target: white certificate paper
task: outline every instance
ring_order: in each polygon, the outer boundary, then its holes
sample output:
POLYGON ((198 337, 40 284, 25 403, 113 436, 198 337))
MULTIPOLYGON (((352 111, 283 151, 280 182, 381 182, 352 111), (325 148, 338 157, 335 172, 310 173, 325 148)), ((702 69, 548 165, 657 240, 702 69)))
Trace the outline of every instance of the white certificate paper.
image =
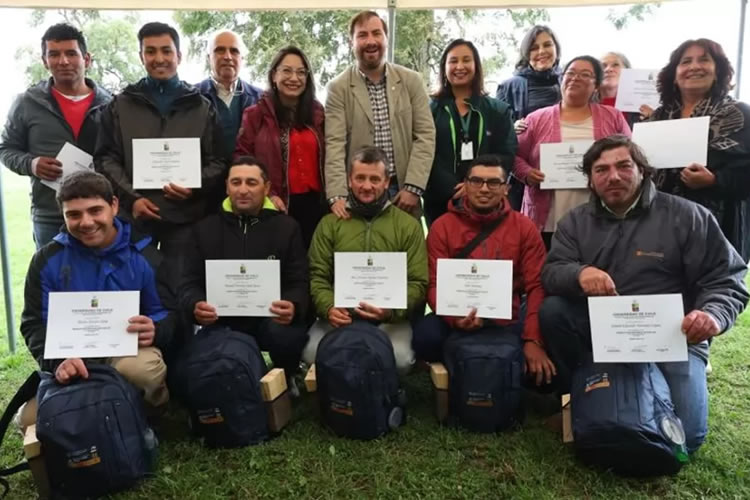
POLYGON ((658 74, 658 70, 641 69, 632 69, 622 68, 615 103, 615 108, 625 112, 629 112, 640 113, 640 107, 645 104, 655 110, 660 104, 660 97, 656 87, 656 83, 658 74))
POLYGON ((540 183, 540 189, 584 189, 588 187, 587 181, 583 173, 578 170, 581 166, 583 157, 585 153, 593 143, 593 141, 573 141, 560 143, 544 143, 540 145, 540 169, 545 175, 545 180, 540 183))
POLYGON ((93 170, 93 157, 89 154, 70 143, 66 142, 61 149, 55 158, 62 163, 62 174, 58 179, 51 181, 42 179, 41 183, 58 192, 62 183, 65 178, 74 173, 80 171, 93 170))
POLYGON ((215 307, 219 316, 269 317, 273 316, 269 310, 273 301, 280 300, 280 260, 251 260, 206 260, 205 264, 206 272, 206 290, 207 302, 215 307))
POLYGON ((512 291, 513 263, 509 260, 459 259, 437 259, 437 287, 436 314, 443 316, 465 317, 473 308, 477 308, 477 317, 492 319, 512 319, 512 291))
POLYGON ((679 168, 686 167, 692 163, 698 163, 705 166, 707 162, 709 125, 710 117, 702 117, 635 123, 633 130, 632 139, 644 152, 651 166, 655 168, 679 168))
POLYGON ((136 356, 138 348, 138 334, 127 333, 128 321, 131 317, 139 315, 140 305, 140 291, 103 291, 101 292, 49 292, 47 326, 44 355, 44 359, 86 358, 136 356))
POLYGON ((660 294, 605 297, 589 297, 588 300, 592 339, 594 362, 663 362, 686 361, 688 357, 686 336, 682 333, 681 328, 684 312, 681 294, 660 294))
POLYGON ((388 309, 407 309, 407 264, 405 252, 334 252, 334 306, 338 308, 358 308, 361 301, 377 307, 388 309))
POLYGON ((201 161, 200 138, 160 138, 156 139, 132 139, 133 159, 133 185, 135 189, 162 189, 164 185, 171 183, 187 188, 201 188, 201 161))

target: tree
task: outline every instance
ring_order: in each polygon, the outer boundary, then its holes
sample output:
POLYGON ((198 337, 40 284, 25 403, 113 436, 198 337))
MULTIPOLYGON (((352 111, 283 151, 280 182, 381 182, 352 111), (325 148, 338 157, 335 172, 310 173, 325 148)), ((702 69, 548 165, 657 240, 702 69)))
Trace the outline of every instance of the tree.
MULTIPOLYGON (((92 57, 92 64, 88 71, 87 76, 111 91, 117 92, 129 83, 137 80, 143 75, 143 69, 138 56, 139 51, 136 34, 136 28, 140 23, 139 16, 132 12, 121 18, 105 18, 96 10, 74 10, 59 10, 54 13, 58 18, 54 22, 66 22, 81 30, 86 38, 87 48, 92 57)), ((16 50, 16 58, 25 69, 26 81, 30 85, 49 77, 41 59, 41 47, 27 45, 16 50)), ((45 22, 50 11, 35 9, 32 13, 29 24, 33 27, 41 26, 45 22)))
MULTIPOLYGON (((264 80, 274 54, 285 45, 293 44, 303 48, 323 86, 353 60, 349 45, 348 22, 357 11, 337 10, 332 11, 265 11, 243 12, 217 11, 177 11, 174 17, 181 30, 190 40, 190 53, 206 54, 206 36, 219 27, 232 29, 242 36, 252 55, 245 60, 251 76, 255 81, 264 80)), ((451 9, 447 11, 415 10, 397 11, 396 24, 397 33, 394 57, 396 63, 402 64, 422 73, 427 83, 431 80, 443 49, 451 39, 466 35, 466 25, 483 22, 489 29, 483 33, 472 33, 472 38, 497 49, 496 55, 489 58, 489 69, 498 67, 507 61, 506 50, 515 46, 517 31, 548 17, 544 9, 487 11, 451 9), (509 24, 511 28, 508 32, 497 29, 500 23, 509 24)))

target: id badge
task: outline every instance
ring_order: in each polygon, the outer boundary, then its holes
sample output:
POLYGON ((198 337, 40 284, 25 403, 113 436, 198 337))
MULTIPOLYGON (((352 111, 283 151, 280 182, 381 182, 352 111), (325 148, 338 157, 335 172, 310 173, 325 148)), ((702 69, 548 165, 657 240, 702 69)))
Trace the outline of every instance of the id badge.
POLYGON ((473 148, 473 144, 470 140, 469 142, 463 142, 461 148, 461 160, 464 161, 469 160, 473 160, 474 156, 473 148))

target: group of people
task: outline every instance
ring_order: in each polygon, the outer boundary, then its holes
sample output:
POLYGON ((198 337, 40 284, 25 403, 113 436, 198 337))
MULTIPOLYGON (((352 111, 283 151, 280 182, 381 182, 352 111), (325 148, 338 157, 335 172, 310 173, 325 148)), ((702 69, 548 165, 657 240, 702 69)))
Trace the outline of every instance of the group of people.
MULTIPOLYGON (((706 369, 710 339, 730 329, 750 297, 744 283, 750 249, 750 181, 750 108, 730 98, 732 68, 721 47, 708 39, 689 40, 675 50, 657 78, 663 106, 626 116, 613 107, 621 68, 631 66, 623 54, 573 57, 562 67, 560 42, 547 26, 534 26, 522 41, 515 75, 498 87, 496 99, 485 92, 481 60, 474 44, 461 38, 448 44, 440 60, 438 90, 430 97, 418 72, 387 62, 388 26, 374 11, 364 11, 351 18, 349 34, 356 63, 330 82, 325 106, 316 100, 313 71, 302 49, 282 48, 271 63, 265 92, 238 78, 247 51, 237 33, 221 30, 208 41, 211 76, 194 87, 177 78, 181 43, 175 30, 164 23, 148 23, 139 30, 140 58, 148 75, 113 97, 84 74, 91 60, 82 33, 69 25, 54 25, 42 37, 43 60, 52 77, 24 92, 13 105, 0 142, 0 161, 17 173, 31 177, 34 238, 38 249, 28 270, 21 330, 32 355, 62 383, 88 374, 83 360, 43 358, 50 291, 141 290, 141 315, 132 318, 128 329, 140 339, 137 357, 104 359, 144 392, 145 401, 158 408, 168 400, 167 366, 196 328, 226 327, 253 335, 276 366, 284 368, 293 392, 301 360, 313 363, 318 343, 328 331, 358 321, 372 321, 390 336, 399 370, 406 374, 418 360, 441 361, 443 341, 454 332, 492 331, 520 339, 531 385, 551 385, 558 393, 568 392, 572 373, 591 350, 586 297, 622 294, 682 293, 686 312, 682 325, 689 347, 689 362, 660 364, 686 432, 688 450, 696 451, 707 433, 706 369), (464 317, 425 316, 425 304, 436 310, 437 259, 454 257, 481 234, 483 238, 464 258, 512 260, 512 320, 486 320, 471 311, 464 317), (355 251, 407 253, 407 308, 390 311, 365 302, 350 310, 334 306, 334 253, 355 251), (270 308, 271 317, 224 317, 207 301, 205 261, 213 259, 279 259, 281 296, 270 308), (710 116, 708 163, 655 172, 630 136, 633 122, 691 117, 710 116), (200 137, 202 176, 200 190, 171 183, 156 191, 133 188, 133 139, 200 137), (594 139, 582 162, 588 189, 541 191, 540 144, 594 139), (66 141, 92 154, 96 171, 65 176, 57 193, 41 182, 59 179, 64 170, 55 156, 66 141), (423 214, 430 229, 426 241, 420 219, 423 214)), ((34 421, 33 400, 21 412, 21 424, 34 421)))

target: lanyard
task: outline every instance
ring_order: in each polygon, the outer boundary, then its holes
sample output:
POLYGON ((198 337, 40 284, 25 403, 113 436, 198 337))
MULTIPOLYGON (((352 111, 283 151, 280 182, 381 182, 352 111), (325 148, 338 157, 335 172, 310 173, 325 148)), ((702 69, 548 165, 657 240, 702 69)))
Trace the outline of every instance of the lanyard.
MULTIPOLYGON (((457 147, 457 140, 456 127, 450 107, 446 105, 444 108, 448 114, 451 133, 454 155, 457 147)), ((480 150, 484 134, 484 119, 482 113, 477 111, 479 118, 479 132, 478 137, 477 152, 480 150)), ((469 111, 467 120, 465 123, 463 117, 461 117, 462 127, 466 137, 469 137, 469 132, 468 127, 471 120, 471 115, 474 109, 470 104, 469 107, 469 111)))

